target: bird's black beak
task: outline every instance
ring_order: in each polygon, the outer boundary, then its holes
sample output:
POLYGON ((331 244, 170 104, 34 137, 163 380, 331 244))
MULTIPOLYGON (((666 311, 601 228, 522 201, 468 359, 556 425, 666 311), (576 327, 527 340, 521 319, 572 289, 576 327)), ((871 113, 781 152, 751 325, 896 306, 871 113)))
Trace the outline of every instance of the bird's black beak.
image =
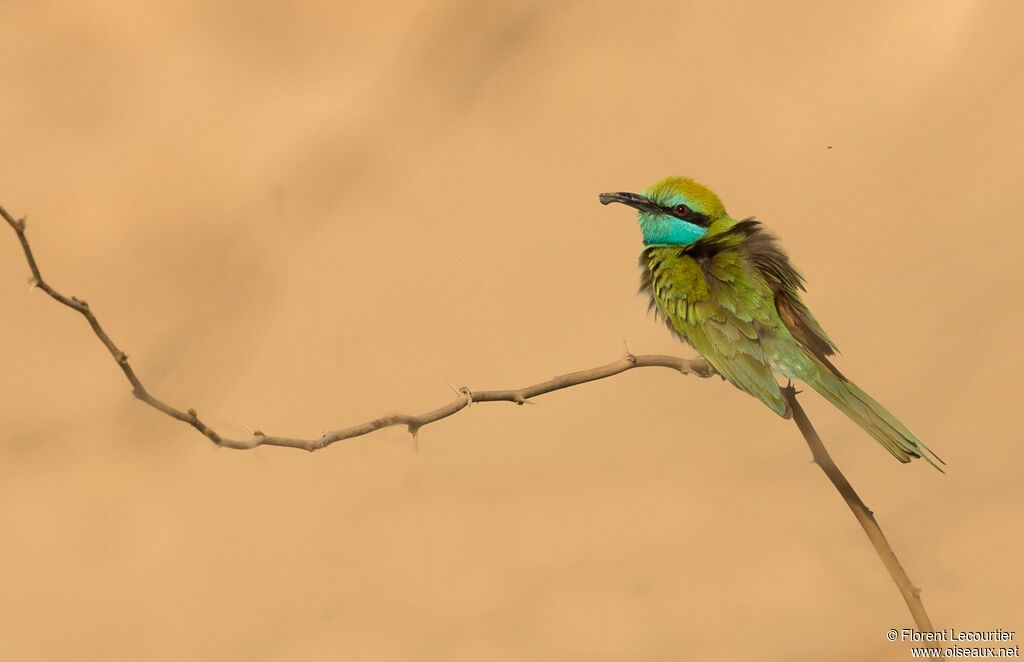
POLYGON ((623 192, 611 192, 609 193, 600 193, 599 198, 600 202, 605 205, 613 203, 620 203, 634 208, 640 211, 659 213, 663 210, 647 198, 639 194, 623 192))

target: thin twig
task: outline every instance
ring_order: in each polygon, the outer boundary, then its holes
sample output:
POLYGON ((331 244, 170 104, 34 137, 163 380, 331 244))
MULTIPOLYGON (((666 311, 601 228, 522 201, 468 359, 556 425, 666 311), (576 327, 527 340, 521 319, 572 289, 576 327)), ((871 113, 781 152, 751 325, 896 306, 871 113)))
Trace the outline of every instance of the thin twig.
POLYGON ((43 279, 25 233, 25 219, 14 219, 0 206, 0 213, 16 232, 32 274, 31 283, 59 302, 83 315, 131 384, 134 396, 165 414, 190 425, 220 447, 245 450, 261 446, 279 446, 314 451, 339 441, 364 435, 386 427, 404 425, 414 437, 423 426, 453 415, 474 402, 510 402, 521 405, 529 402, 531 398, 565 388, 608 377, 636 368, 647 367, 662 367, 706 378, 717 373, 704 359, 689 359, 660 355, 633 355, 628 353, 618 360, 600 367, 570 373, 533 385, 517 389, 474 391, 464 387, 457 390, 458 397, 441 407, 418 415, 404 414, 389 415, 346 428, 324 432, 319 438, 309 439, 275 436, 256 431, 248 439, 232 439, 219 434, 200 419, 194 409, 181 410, 155 397, 145 388, 129 362, 127 354, 118 347, 104 330, 86 302, 75 297, 67 297, 58 292, 43 279))
POLYGON ((806 414, 797 400, 795 387, 789 385, 783 389, 783 394, 791 409, 795 421, 811 450, 814 462, 820 467, 841 495, 865 532, 906 602, 919 632, 932 632, 933 628, 920 596, 920 589, 916 587, 907 575, 870 510, 857 494, 845 476, 834 462, 806 414))

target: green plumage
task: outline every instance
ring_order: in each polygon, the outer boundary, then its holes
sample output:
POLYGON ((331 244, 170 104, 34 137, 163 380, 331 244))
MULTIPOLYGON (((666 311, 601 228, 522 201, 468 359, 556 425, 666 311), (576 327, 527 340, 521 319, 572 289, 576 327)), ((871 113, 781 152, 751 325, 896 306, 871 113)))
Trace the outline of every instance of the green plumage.
POLYGON ((801 300, 803 281, 775 240, 755 219, 739 221, 730 218, 715 194, 690 179, 672 178, 657 183, 640 194, 601 194, 602 203, 622 202, 638 209, 646 246, 640 258, 641 290, 650 296, 651 305, 672 331, 693 346, 727 381, 761 400, 780 415, 788 416, 788 408, 774 375, 802 380, 860 425, 902 463, 922 456, 935 467, 927 448, 888 411, 839 372, 828 358, 837 349, 801 300))

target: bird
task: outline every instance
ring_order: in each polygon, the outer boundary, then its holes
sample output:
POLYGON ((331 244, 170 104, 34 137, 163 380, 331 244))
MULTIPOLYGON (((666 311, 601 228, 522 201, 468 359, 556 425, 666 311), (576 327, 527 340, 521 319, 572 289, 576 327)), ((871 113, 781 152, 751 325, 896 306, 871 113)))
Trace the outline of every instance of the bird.
POLYGON ((936 462, 946 464, 893 415, 838 370, 830 358, 839 350, 800 298, 806 284, 775 237, 756 218, 733 219, 713 191, 690 178, 667 177, 638 193, 614 192, 599 194, 601 204, 621 203, 637 210, 644 247, 639 259, 641 274, 640 292, 649 295, 650 306, 674 334, 696 349, 723 378, 764 403, 779 415, 789 419, 792 413, 775 376, 803 381, 860 426, 903 464, 920 457, 942 472, 936 462))

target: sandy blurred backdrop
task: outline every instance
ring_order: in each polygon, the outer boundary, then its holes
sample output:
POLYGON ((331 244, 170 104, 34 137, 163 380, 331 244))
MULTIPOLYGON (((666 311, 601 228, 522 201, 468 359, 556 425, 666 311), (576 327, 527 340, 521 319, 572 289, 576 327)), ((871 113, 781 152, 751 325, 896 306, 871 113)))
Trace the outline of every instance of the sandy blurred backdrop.
MULTIPOLYGON (((1024 14, 1019 2, 695 3, 400 2, 110 2, 0 4, 0 205, 29 219, 29 235, 45 275, 60 291, 86 298, 154 393, 239 437, 249 428, 306 437, 390 412, 430 410, 453 397, 445 380, 475 388, 515 387, 618 358, 625 337, 635 352, 687 354, 635 295, 640 234, 629 211, 598 205, 599 191, 636 190, 668 174, 692 175, 717 190, 733 215, 757 215, 779 234, 810 285, 807 301, 844 353, 838 366, 891 409, 950 464, 945 477, 921 463, 903 466, 812 392, 803 401, 837 460, 877 515, 939 628, 1024 631, 1020 343, 1024 14)), ((481 405, 422 430, 419 450, 396 428, 309 454, 283 449, 230 452, 133 400, 127 383, 81 318, 25 285, 28 273, 13 232, 1 225, 0 247, 0 658, 14 660, 905 660, 909 648, 885 641, 887 629, 912 625, 904 603, 847 508, 814 464, 795 427, 729 385, 647 369, 545 397, 534 406, 481 405)))

